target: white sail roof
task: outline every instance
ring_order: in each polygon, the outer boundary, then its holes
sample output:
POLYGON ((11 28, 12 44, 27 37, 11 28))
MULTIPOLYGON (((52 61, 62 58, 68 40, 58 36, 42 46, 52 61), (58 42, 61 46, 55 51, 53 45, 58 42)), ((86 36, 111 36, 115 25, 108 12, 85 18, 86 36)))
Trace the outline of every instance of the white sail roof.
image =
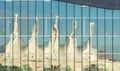
POLYGON ((10 40, 6 46, 6 53, 11 57, 13 55, 14 55, 14 59, 15 58, 19 57, 20 53, 20 51, 22 48, 23 47, 26 45, 24 44, 23 40, 20 39, 18 31, 18 14, 15 14, 14 27, 14 29, 10 36, 10 40), (12 54, 12 53, 13 53, 14 54, 12 54))
MULTIPOLYGON (((52 38, 51 37, 48 43, 48 45, 45 49, 45 53, 48 54, 52 52, 53 56, 52 54, 53 58, 57 58, 58 52, 59 40, 58 39, 59 33, 58 28, 58 24, 59 16, 56 16, 56 19, 54 24, 53 25, 51 34, 52 38)), ((46 55, 48 58, 50 55, 49 56, 46 55)))

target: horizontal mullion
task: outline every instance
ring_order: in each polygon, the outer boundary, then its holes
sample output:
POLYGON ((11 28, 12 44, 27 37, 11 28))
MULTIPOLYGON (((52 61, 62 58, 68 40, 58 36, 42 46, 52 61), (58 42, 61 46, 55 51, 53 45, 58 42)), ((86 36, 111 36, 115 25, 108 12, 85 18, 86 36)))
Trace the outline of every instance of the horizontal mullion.
MULTIPOLYGON (((91 54, 105 55, 105 54, 107 55, 111 54, 110 55, 114 54, 115 55, 120 55, 120 53, 109 53, 105 52, 107 53, 90 53, 91 54)), ((19 52, 17 53, 12 52, 14 53, 0 53, 1 55, 4 54, 12 54, 10 55, 15 54, 20 54, 19 52)), ((76 56, 77 54, 80 55, 85 54, 89 54, 89 51, 88 53, 75 53, 76 56)), ((51 55, 51 53, 44 53, 44 54, 51 55)), ((42 52, 39 53, 38 51, 37 54, 43 54, 42 52)), ((69 54, 73 55, 73 53, 67 53, 69 56, 69 54)), ((65 55, 67 54, 65 53, 59 53, 65 55)), ((22 54, 26 54, 28 53, 20 53, 22 54)), ((30 53, 29 54, 34 54, 32 53, 28 52, 30 53)), ((58 53, 53 53, 56 54, 60 54, 58 53)))
MULTIPOLYGON (((70 19, 120 19, 120 17, 59 17, 59 19, 67 19, 65 18, 70 19)), ((18 17, 18 19, 35 19, 37 17, 33 17, 29 16, 30 17, 18 17)), ((38 17, 38 19, 56 19, 56 17, 38 17)), ((14 19, 16 17, 0 17, 0 19, 14 19)))
MULTIPOLYGON (((71 35, 61 35, 57 36, 45 35, 37 35, 34 37, 69 37, 71 35)), ((95 37, 120 37, 120 35, 93 35, 92 37, 94 38, 95 37)), ((76 35, 72 36, 73 38, 76 37, 91 37, 88 35, 76 35)), ((31 35, 20 35, 17 37, 31 37, 31 35)), ((10 35, 0 35, 0 37, 11 37, 10 35)), ((12 38, 13 37, 15 36, 12 36, 12 38)))

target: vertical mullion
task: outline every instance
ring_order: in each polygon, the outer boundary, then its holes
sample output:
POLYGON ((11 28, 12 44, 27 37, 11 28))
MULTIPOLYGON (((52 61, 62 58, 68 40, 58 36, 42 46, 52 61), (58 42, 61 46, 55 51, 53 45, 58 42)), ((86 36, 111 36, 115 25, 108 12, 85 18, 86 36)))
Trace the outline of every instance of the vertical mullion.
MULTIPOLYGON (((21 34, 22 36, 21 31, 21 23, 22 25, 21 20, 21 0, 19 1, 20 3, 20 41, 21 39, 21 34)), ((21 67, 21 40, 20 42, 20 69, 21 67)))
POLYGON ((104 52, 105 50, 104 55, 105 55, 104 58, 104 65, 105 63, 104 68, 105 71, 106 67, 106 12, 104 8, 104 52))
MULTIPOLYGON (((90 60, 91 56, 91 47, 92 43, 91 45, 92 40, 91 42, 92 36, 90 35, 92 35, 90 31, 91 27, 90 26, 90 5, 89 8, 89 67, 91 63, 91 58, 90 60)), ((89 71, 91 71, 91 68, 89 68, 89 71)))
MULTIPOLYGON (((58 64, 59 66, 58 71, 60 71, 60 44, 58 47, 59 51, 58 52, 58 64)), ((60 2, 58 0, 58 15, 60 18, 60 2)), ((59 38, 60 33, 58 36, 59 45, 60 43, 60 36, 59 38)), ((60 20, 58 20, 59 26, 58 24, 59 28, 60 28, 60 20)), ((58 31, 59 30, 61 29, 58 29, 58 31)), ((60 32, 61 31, 59 31, 59 32, 60 32)))
POLYGON ((114 27, 113 23, 114 19, 113 21, 114 18, 113 13, 114 11, 112 9, 112 71, 114 71, 113 62, 113 54, 114 50, 113 45, 114 47, 113 42, 114 38, 113 37, 113 32, 114 30, 113 25, 114 27))
MULTIPOLYGON (((14 34, 12 33, 12 67, 14 64, 14 41, 13 43, 14 38, 14 34)), ((14 7, 13 3, 14 5, 14 0, 12 0, 12 19, 13 17, 12 22, 12 31, 13 33, 14 28, 13 30, 14 26, 14 20, 13 22, 14 18, 14 7)))
MULTIPOLYGON (((36 60, 37 62, 37 44, 36 46, 37 41, 36 38, 37 40, 37 35, 36 35, 35 36, 35 71, 37 71, 36 67, 37 67, 36 63, 37 64, 36 60)), ((38 27, 38 24, 36 20, 37 20, 36 16, 37 18, 36 13, 36 6, 37 8, 36 0, 35 1, 35 25, 34 23, 35 27, 37 24, 38 27)), ((36 26, 37 29, 38 32, 38 29, 36 26)), ((36 33, 35 31, 35 35, 36 33)))
MULTIPOLYGON (((75 71, 75 42, 76 44, 75 39, 76 39, 75 34, 75 26, 74 29, 74 35, 73 33, 74 37, 73 36, 74 40, 74 60, 73 58, 74 62, 74 71, 75 71)), ((73 4, 73 13, 74 23, 75 25, 75 4, 73 4)))
POLYGON ((97 71, 99 70, 98 67, 98 53, 99 55, 98 50, 98 18, 99 20, 98 13, 98 7, 96 12, 97 16, 97 71))
MULTIPOLYGON (((83 43, 83 30, 82 32, 83 28, 83 8, 81 4, 81 46, 83 43)), ((82 52, 84 45, 81 49, 81 71, 83 71, 83 53, 82 52)))
MULTIPOLYGON (((50 20, 51 27, 52 29, 52 0, 50 1, 50 5, 51 11, 50 9, 51 13, 50 11, 51 15, 50 13, 51 20, 50 18, 51 22, 50 20)), ((53 63, 52 59, 53 53, 52 55, 53 49, 52 43, 53 44, 52 42, 51 44, 51 71, 52 71, 52 61, 53 63)), ((51 40, 50 42, 54 41, 52 40, 52 36, 50 36, 51 40)))
MULTIPOLYGON (((4 47, 6 47, 6 2, 4 0, 4 18, 5 16, 4 21, 4 29, 5 27, 4 32, 4 47)), ((6 48, 4 48, 5 54, 5 71, 6 71, 6 48)))
POLYGON ((44 0, 43 1, 43 71, 44 69, 44 60, 45 62, 44 57, 44 48, 45 50, 44 45, 44 0))
MULTIPOLYGON (((27 28, 27 32, 28 38, 27 38, 29 41, 29 0, 27 0, 27 24, 28 24, 27 28)), ((29 43, 28 46, 28 54, 27 52, 28 56, 28 66, 29 64, 29 43)), ((29 71, 29 67, 28 70, 29 71)))
MULTIPOLYGON (((67 38, 68 38, 67 33, 68 31, 67 30, 67 26, 68 22, 67 19, 68 21, 67 14, 67 1, 66 3, 66 42, 67 42, 67 38)), ((67 71, 67 66, 68 62, 67 55, 68 57, 67 50, 67 43, 66 46, 65 45, 66 49, 66 71, 67 71)))

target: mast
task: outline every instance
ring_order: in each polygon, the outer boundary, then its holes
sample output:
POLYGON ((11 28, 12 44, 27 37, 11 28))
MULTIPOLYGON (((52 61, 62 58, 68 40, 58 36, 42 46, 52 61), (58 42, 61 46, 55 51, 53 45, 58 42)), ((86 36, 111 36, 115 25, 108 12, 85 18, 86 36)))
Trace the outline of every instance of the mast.
POLYGON ((13 33, 14 36, 18 36, 18 14, 15 14, 14 26, 13 33))
POLYGON ((90 44, 90 48, 92 45, 92 36, 94 32, 94 22, 90 22, 90 30, 89 28, 90 34, 90 38, 89 36, 90 44))

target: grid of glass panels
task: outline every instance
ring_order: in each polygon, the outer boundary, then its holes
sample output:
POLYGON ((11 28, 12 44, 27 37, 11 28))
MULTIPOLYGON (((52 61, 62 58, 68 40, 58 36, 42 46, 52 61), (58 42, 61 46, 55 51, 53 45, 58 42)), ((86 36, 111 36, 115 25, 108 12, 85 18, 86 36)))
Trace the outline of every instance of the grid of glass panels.
MULTIPOLYGON (((1 1, 0 2, 0 32, 0 45, 1 51, 0 49, 1 54, 0 58, 1 62, 0 63, 3 65, 11 66, 15 65, 21 68, 22 68, 22 66, 26 64, 30 66, 31 67, 33 71, 43 71, 47 68, 51 70, 66 70, 70 68, 71 70, 72 71, 86 71, 84 70, 87 66, 96 65, 97 65, 98 68, 100 63, 102 63, 103 69, 109 71, 115 71, 119 70, 120 50, 120 43, 119 45, 120 39, 120 31, 119 33, 120 27, 119 29, 120 23, 120 10, 110 10, 99 8, 92 7, 81 5, 56 1, 44 0, 45 1, 37 0, 36 1, 30 0, 31 1, 16 0, 12 1, 12 0, 5 0, 1 1), (90 40, 91 48, 95 49, 98 52, 94 54, 98 56, 96 56, 96 60, 94 62, 90 62, 92 57, 87 57, 88 61, 83 57, 91 54, 89 54, 91 50, 90 49, 88 53, 84 54, 83 53, 84 49, 88 40, 90 36, 90 22, 94 22, 94 32, 92 38, 92 40, 90 40), (17 40, 21 39, 24 43, 24 47, 22 49, 22 42, 19 42, 20 46, 20 56, 17 58, 15 58, 13 50, 16 48, 14 42, 16 36, 12 36, 12 40, 11 38, 11 34, 13 35, 14 30, 15 26, 14 24, 15 18, 15 14, 18 14, 18 33, 17 40), (59 16, 58 27, 57 25, 58 31, 59 36, 53 36, 51 32, 52 32, 53 27, 56 20, 56 16, 59 16), (38 17, 37 30, 37 35, 35 35, 35 42, 32 38, 33 42, 34 43, 29 43, 32 36, 33 27, 36 23, 36 17, 38 17), (7 45, 8 45, 10 41, 11 39, 12 53, 13 54, 9 54, 9 57, 7 57, 6 50, 7 45), (72 36, 73 40, 74 41, 72 46, 68 46, 70 45, 70 36, 71 32, 75 32, 72 36), (29 53, 30 49, 28 48, 32 46, 35 47, 34 53, 29 53), (57 48, 58 46, 58 52, 56 53, 52 53, 53 51, 53 47, 57 48), (73 48, 74 53, 67 53, 70 47, 73 48), (77 24, 76 28, 72 26, 75 20, 77 24), (56 40, 56 43, 49 45, 51 41, 56 40), (51 48, 48 52, 48 53, 45 51, 48 46, 51 48), (114 66, 114 65, 118 65, 118 69, 114 66), (56 37, 55 39, 52 37, 56 37), (71 29, 74 28, 74 30, 71 29), (56 54, 55 56, 53 55, 56 54)), ((93 69, 88 67, 88 70, 93 69)))

